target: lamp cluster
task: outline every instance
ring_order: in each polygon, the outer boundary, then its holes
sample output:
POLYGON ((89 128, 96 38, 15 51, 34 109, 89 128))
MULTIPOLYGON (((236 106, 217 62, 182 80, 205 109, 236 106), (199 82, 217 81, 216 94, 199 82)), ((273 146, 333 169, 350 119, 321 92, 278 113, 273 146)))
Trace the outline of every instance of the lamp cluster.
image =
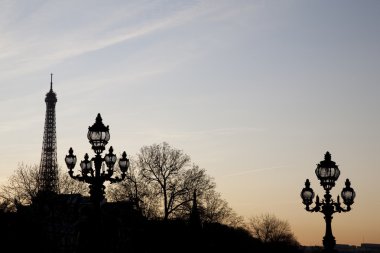
POLYGON ((109 153, 102 157, 101 154, 105 149, 105 147, 110 138, 109 127, 104 125, 100 114, 98 114, 95 123, 91 126, 89 128, 87 136, 90 143, 96 155, 91 160, 86 152, 84 159, 80 163, 80 174, 75 175, 73 170, 76 164, 77 160, 72 148, 69 149, 69 153, 65 158, 65 162, 69 170, 68 172, 71 178, 90 184, 90 198, 97 204, 101 202, 104 198, 104 192, 105 186, 103 185, 105 181, 109 181, 111 183, 116 183, 125 179, 127 171, 129 167, 129 160, 125 151, 122 153, 122 157, 120 158, 118 163, 121 173, 121 177, 112 177, 114 173, 114 168, 117 158, 113 151, 112 145, 109 149, 109 153), (103 161, 105 163, 108 169, 106 171, 103 165, 103 161))
MULTIPOLYGON (((331 160, 331 155, 328 151, 325 155, 325 159, 318 164, 315 172, 317 176, 320 181, 321 186, 323 187, 328 195, 330 191, 335 185, 336 180, 339 178, 340 172, 338 167, 335 162, 331 160)), ((350 179, 346 179, 345 186, 342 190, 340 195, 343 199, 343 203, 347 206, 347 209, 342 209, 339 195, 336 202, 332 200, 330 195, 330 202, 335 208, 335 212, 349 211, 351 209, 350 206, 354 203, 354 199, 356 195, 355 191, 351 187, 350 179)), ((307 211, 320 211, 320 207, 325 203, 320 202, 318 195, 316 198, 316 206, 310 210, 310 206, 313 202, 315 195, 313 190, 310 186, 310 182, 308 178, 305 183, 305 188, 302 189, 301 193, 301 197, 305 206, 307 211)))

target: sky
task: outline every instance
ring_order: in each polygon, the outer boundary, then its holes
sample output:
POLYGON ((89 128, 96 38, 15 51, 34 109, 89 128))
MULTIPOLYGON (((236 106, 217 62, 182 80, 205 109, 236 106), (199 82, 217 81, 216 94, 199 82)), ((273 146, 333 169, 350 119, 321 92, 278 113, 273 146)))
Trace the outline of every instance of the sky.
POLYGON ((189 155, 194 163, 205 169, 215 179, 217 189, 237 213, 247 218, 264 213, 271 213, 288 222, 300 243, 306 245, 321 245, 325 227, 322 213, 306 213, 299 194, 308 178, 314 191, 321 196, 324 192, 313 171, 328 150, 341 170, 341 175, 332 191, 333 197, 339 194, 347 177, 358 195, 350 212, 334 214, 332 228, 338 244, 380 243, 380 183, 380 115, 380 1, 297 1, 293 0, 275 1, 194 1, 84 1, 0 0, 0 140, 0 183, 4 183, 20 164, 40 164, 45 111, 45 95, 50 89, 50 73, 53 73, 53 87, 58 99, 56 108, 58 163, 65 170, 64 157, 71 146, 79 159, 92 150, 86 136, 88 127, 94 123, 97 113, 101 113, 104 123, 110 126, 111 142, 117 155, 124 151, 134 157, 142 146, 165 142, 189 155))

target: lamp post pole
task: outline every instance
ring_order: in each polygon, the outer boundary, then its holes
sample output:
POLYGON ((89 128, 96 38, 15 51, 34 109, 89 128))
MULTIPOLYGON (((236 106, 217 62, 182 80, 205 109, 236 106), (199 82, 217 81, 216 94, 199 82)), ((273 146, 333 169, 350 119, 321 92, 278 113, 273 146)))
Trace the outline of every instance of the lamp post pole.
POLYGON ((120 182, 125 179, 127 171, 129 167, 129 161, 125 152, 123 152, 122 156, 119 160, 119 166, 121 173, 121 177, 117 176, 113 178, 114 170, 114 166, 117 160, 116 156, 113 152, 112 145, 109 149, 109 152, 102 157, 101 154, 104 150, 110 138, 109 127, 104 125, 100 113, 96 118, 96 122, 89 128, 87 136, 92 148, 95 153, 94 157, 90 159, 86 152, 84 159, 80 163, 80 174, 74 175, 73 169, 74 169, 77 159, 73 152, 72 148, 69 149, 69 154, 65 156, 65 161, 68 168, 70 177, 76 180, 84 182, 89 184, 90 192, 90 199, 93 204, 94 212, 85 214, 85 221, 82 221, 78 233, 77 252, 100 252, 105 250, 111 246, 108 240, 104 240, 105 229, 100 207, 104 199, 105 189, 104 183, 107 181, 114 183, 120 182), (106 166, 102 163, 104 162, 106 166))
POLYGON ((301 197, 306 208, 305 209, 309 212, 319 212, 323 213, 326 225, 325 236, 323 237, 324 253, 336 252, 334 248, 336 244, 335 237, 333 236, 331 222, 332 222, 333 214, 337 212, 347 212, 351 210, 351 205, 353 204, 356 193, 351 187, 350 179, 346 179, 345 186, 341 192, 341 196, 346 207, 347 208, 342 207, 341 204, 339 194, 336 201, 333 200, 330 191, 335 185, 336 180, 339 179, 340 171, 335 162, 331 160, 331 155, 328 151, 325 155, 325 159, 318 164, 315 172, 321 184, 325 191, 324 198, 321 202, 317 194, 315 206, 311 208, 310 206, 313 202, 314 192, 312 188, 310 188, 310 183, 309 179, 306 180, 305 185, 301 192, 301 197))

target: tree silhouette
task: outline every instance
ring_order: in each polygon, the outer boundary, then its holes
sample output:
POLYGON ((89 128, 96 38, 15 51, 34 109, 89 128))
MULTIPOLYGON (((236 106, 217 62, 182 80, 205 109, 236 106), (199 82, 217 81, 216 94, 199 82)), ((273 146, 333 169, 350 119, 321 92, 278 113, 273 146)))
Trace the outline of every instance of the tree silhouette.
POLYGON ((274 244, 295 245, 299 245, 294 235, 288 222, 280 219, 275 216, 276 215, 266 213, 268 214, 263 214, 252 217, 249 219, 248 226, 253 236, 260 240, 261 242, 266 243, 274 244))
POLYGON ((214 222, 218 222, 234 226, 242 225, 243 219, 236 214, 221 197, 220 193, 215 191, 216 184, 213 179, 208 175, 205 170, 194 164, 191 164, 190 157, 180 150, 173 148, 165 142, 161 144, 155 144, 143 147, 137 155, 137 159, 130 158, 130 168, 127 174, 126 180, 119 184, 109 186, 107 192, 107 198, 112 201, 119 201, 128 200, 134 203, 141 211, 144 216, 149 219, 160 218, 166 220, 169 218, 182 219, 186 219, 190 216, 193 204, 193 194, 195 190, 197 194, 197 202, 201 221, 210 223, 214 222))
MULTIPOLYGON (((0 202, 7 205, 7 209, 15 211, 17 208, 17 206, 23 205, 27 205, 31 204, 32 200, 37 196, 39 187, 39 165, 26 165, 21 163, 15 171, 13 175, 11 175, 6 184, 0 186, 0 202)), ((87 194, 88 190, 86 185, 76 181, 70 179, 67 173, 59 171, 58 178, 59 193, 64 194, 72 194, 74 193, 87 194)))
POLYGON ((191 200, 188 199, 183 201, 182 196, 186 194, 186 189, 183 188, 183 177, 185 170, 190 164, 190 157, 180 150, 172 148, 168 143, 165 142, 161 144, 154 144, 150 146, 146 146, 142 147, 138 156, 138 163, 144 180, 149 183, 155 185, 160 189, 159 193, 163 201, 164 220, 168 219, 169 215, 182 205, 191 200))

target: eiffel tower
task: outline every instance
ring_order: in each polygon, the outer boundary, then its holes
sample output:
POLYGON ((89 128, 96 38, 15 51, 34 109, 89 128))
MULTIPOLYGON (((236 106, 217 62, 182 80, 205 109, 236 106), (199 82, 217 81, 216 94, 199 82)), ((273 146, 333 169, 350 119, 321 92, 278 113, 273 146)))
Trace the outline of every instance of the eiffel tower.
POLYGON ((45 101, 46 103, 46 110, 44 130, 42 150, 40 166, 39 173, 39 187, 38 189, 39 193, 58 193, 58 176, 57 155, 56 132, 56 126, 55 107, 57 100, 56 94, 53 90, 53 85, 52 78, 53 74, 51 74, 50 91, 46 95, 45 101))

